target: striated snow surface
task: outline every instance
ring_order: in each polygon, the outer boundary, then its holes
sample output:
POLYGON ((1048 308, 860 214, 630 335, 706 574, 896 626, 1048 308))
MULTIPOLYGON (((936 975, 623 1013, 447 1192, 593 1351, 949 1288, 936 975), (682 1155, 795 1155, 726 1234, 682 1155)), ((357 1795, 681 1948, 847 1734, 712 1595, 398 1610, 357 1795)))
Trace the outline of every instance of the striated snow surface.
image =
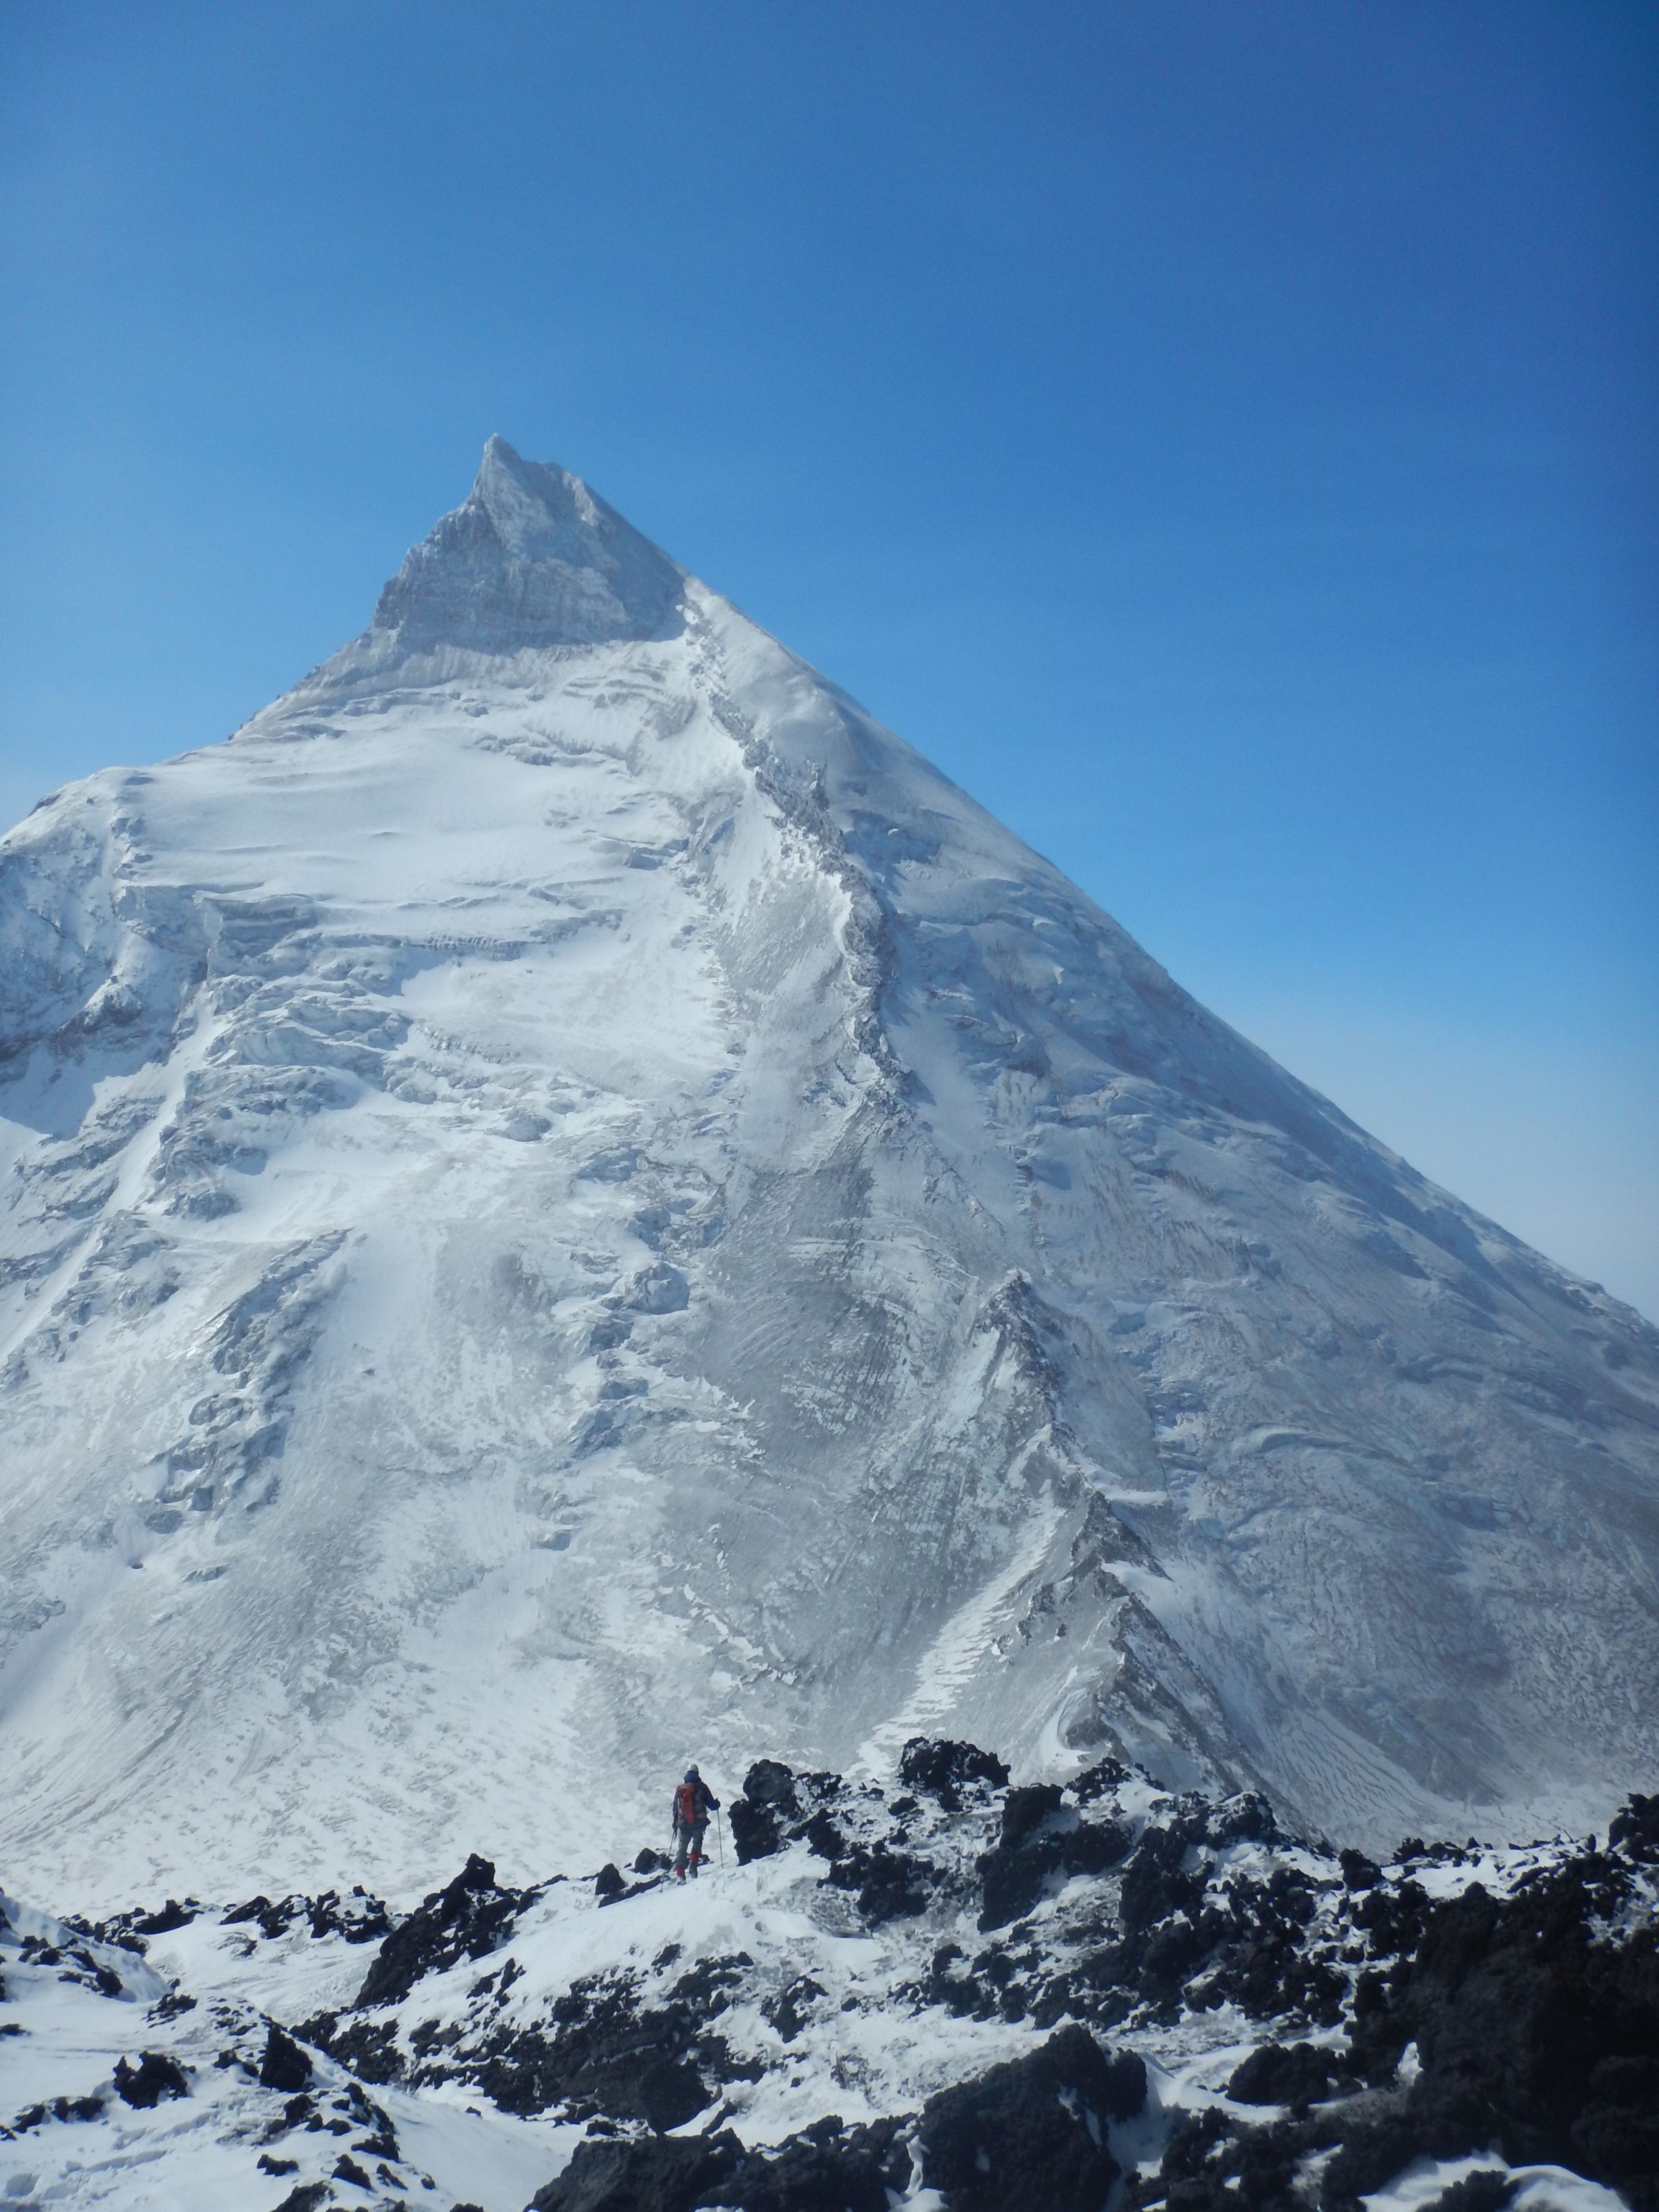
POLYGON ((1262 1788, 1291 1821, 1381 1846, 1409 1828, 1503 1835, 1595 1821, 1659 1774, 1659 1333, 1433 1187, 1192 1000, 1096 906, 849 699, 636 534, 575 479, 491 441, 471 497, 410 555, 365 634, 223 744, 67 787, 0 842, 1 1846, 8 1888, 100 1911, 166 1888, 218 1896, 362 1881, 400 1898, 475 1845, 521 1883, 648 1820, 688 1754, 729 1771, 781 1747, 801 1765, 880 1770, 921 1729, 1000 1744, 1022 1773, 1064 1775, 1108 1752, 1142 1760, 1169 1787, 1262 1788))

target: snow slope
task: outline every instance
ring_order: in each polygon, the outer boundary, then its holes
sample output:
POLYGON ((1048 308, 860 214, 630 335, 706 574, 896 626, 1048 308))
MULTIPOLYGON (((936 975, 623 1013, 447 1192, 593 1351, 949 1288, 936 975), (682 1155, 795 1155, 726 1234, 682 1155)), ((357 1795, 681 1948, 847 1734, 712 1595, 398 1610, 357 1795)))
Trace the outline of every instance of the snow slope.
POLYGON ((404 1895, 474 1844, 520 1881, 596 1858, 619 1820, 650 1820, 688 1752, 728 1771, 781 1747, 803 1765, 879 1764, 920 1728, 998 1743, 1032 1773, 1124 1752, 1175 1786, 1262 1786, 1294 1821, 1381 1844, 1408 1827, 1500 1833, 1594 1821, 1659 1768, 1659 1334, 1436 1188, 1194 1003, 1096 906, 862 710, 559 471, 494 441, 469 500, 408 557, 364 635, 222 745, 65 788, 0 843, 0 1376, 6 1605, 0 1623, 0 1843, 10 1888, 100 1909, 158 1889, 312 1891, 349 1877, 404 1895))

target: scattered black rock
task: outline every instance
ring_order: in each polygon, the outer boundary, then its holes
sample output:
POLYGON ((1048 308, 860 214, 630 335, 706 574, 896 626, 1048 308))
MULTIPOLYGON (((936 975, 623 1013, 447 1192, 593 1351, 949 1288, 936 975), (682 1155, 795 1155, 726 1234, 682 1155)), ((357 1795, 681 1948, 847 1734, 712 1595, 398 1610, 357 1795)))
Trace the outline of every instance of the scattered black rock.
POLYGON ((788 1984, 785 1989, 763 2002, 762 2011, 786 2044, 799 2036, 813 1999, 822 1999, 827 1994, 821 1984, 809 1976, 801 1976, 788 1984))
POLYGON ((1085 1822, 1063 1807, 1062 1791, 1056 1785, 1030 1785, 1010 1790, 1004 1802, 1000 1837, 996 1847, 978 1862, 983 1902, 978 1925, 987 1932, 1008 1925, 1036 1906, 1051 1883, 1079 1874, 1099 1875, 1121 1861, 1130 1846, 1127 1832, 1111 1822, 1085 1822))
POLYGON ((428 1896, 422 1906, 386 1937, 357 1996, 356 2009, 373 2009, 400 2002, 423 1975, 448 1967, 463 1956, 481 1957, 506 1942, 526 1898, 520 1893, 495 1886, 494 1864, 475 1854, 445 1890, 428 1896))
POLYGON ((584 1978, 555 2004, 546 2025, 501 2033, 489 2045, 477 2073, 478 2083, 502 2110, 526 2116, 565 2104, 575 2112, 600 2112, 614 2119, 642 2121, 661 2133, 683 2125, 708 2107, 714 2097, 699 2061, 720 2062, 725 2047, 708 2033, 708 2023, 726 2007, 728 1988, 743 1971, 733 1962, 707 1961, 673 1985, 660 2005, 640 2007, 637 1983, 629 1975, 584 1978))
POLYGON ((335 2014, 322 2014, 298 2024, 297 2033, 307 2042, 325 2051, 363 2081, 380 2085, 401 2081, 407 2070, 403 2053, 398 2045, 396 2021, 354 2021, 343 2027, 335 2014))
POLYGON ((392 1920, 385 1904, 358 1885, 345 1899, 331 1889, 319 1898, 297 1900, 307 1920, 313 1939, 337 1934, 351 1944, 380 1941, 392 1930, 392 1920))
POLYGON ((1659 1795, 1633 1794, 1609 1826, 1608 1849, 1618 1849, 1632 1860, 1647 1864, 1659 1863, 1659 1795))
MULTIPOLYGON (((1389 2107, 1349 2132, 1324 2175, 1322 2199, 1331 2208, 1350 2205, 1418 2155, 1455 2157, 1495 2147, 1511 2165, 1537 2162, 1564 2164, 1621 2192, 1637 2212, 1659 2212, 1659 1929, 1650 1917, 1621 1938, 1607 1934, 1635 1887, 1627 1862, 1591 1850, 1524 1879, 1509 1899, 1494 1899, 1480 1882, 1425 1912, 1414 1947, 1388 1972, 1360 1977, 1350 2031, 1357 2070, 1376 2084, 1389 2081, 1407 2043, 1416 2043, 1420 2070, 1389 2107)), ((1639 1847, 1644 1815, 1638 1810, 1633 1823, 1639 1847)))
POLYGON ((162 2052, 145 2051, 135 2069, 124 2057, 117 2061, 113 2074, 116 2090, 125 2103, 137 2109, 150 2109, 164 2098, 184 2097, 189 2095, 188 2082, 182 2069, 173 2058, 162 2052))
POLYGON ((50 2100, 27 2107, 15 2117, 11 2128, 12 2134, 21 2134, 40 2125, 50 2117, 61 2122, 93 2120, 101 2116, 106 2100, 101 2094, 94 2093, 78 2097, 58 2095, 50 2100))
POLYGON ((827 1808, 819 1807, 800 1827, 792 1832, 804 1838, 813 1853, 832 1863, 844 1858, 849 1851, 848 1838, 827 1808))
POLYGON ((901 1757, 900 1778, 909 1788, 924 1790, 935 1798, 946 1812, 960 1809, 962 1789, 978 1781, 1000 1788, 1008 1784, 1009 1769, 999 1758, 968 1742, 915 1737, 907 1741, 901 1757))
POLYGON ((854 1891, 860 1914, 872 1925, 898 1917, 915 1916, 927 1908, 939 1870, 923 1857, 891 1850, 879 1839, 872 1846, 859 1845, 833 1862, 826 1880, 838 1888, 854 1891))
POLYGON ((1070 1793, 1079 1805, 1085 1805, 1115 1790, 1131 1778, 1133 1770, 1115 1759, 1107 1757, 1076 1777, 1068 1786, 1070 1793))
POLYGON ((142 1936, 149 1936, 173 1931, 191 1923, 198 1916, 200 1907, 192 1900, 186 1905, 170 1897, 160 1910, 152 1913, 137 1913, 132 1916, 131 1924, 133 1932, 142 1936))
POLYGON ((738 2208, 738 2212, 887 2212, 892 2195, 902 2195, 911 2179, 911 2157, 901 2139, 901 2124, 890 2118, 848 2130, 838 2116, 830 2116, 771 2151, 745 2153, 730 2174, 717 2185, 717 2202, 738 2208))
POLYGON ((850 2129, 832 2115, 771 2150, 749 2152, 730 2130, 696 2138, 585 2141, 563 2173, 536 2195, 530 2212, 694 2212, 694 2208, 720 2206, 732 2212, 887 2212, 890 2196, 902 2193, 911 2177, 910 2158, 901 2138, 901 2124, 890 2118, 850 2129))
POLYGON ((399 2143, 388 2112, 371 2100, 358 2082, 352 2081, 346 2087, 346 2107, 355 2125, 368 2131, 351 2146, 355 2149, 381 2160, 399 2157, 399 2143))
POLYGON ((1127 2056, 1114 2060, 1087 2030, 1074 2024, 1061 2029, 1029 2056, 994 2067, 975 2081, 945 2090, 927 2101, 919 2126, 925 2183, 943 2191, 951 2212, 1006 2212, 1010 2205, 1042 2205, 1052 2212, 1100 2212, 1120 2172, 1107 2148, 1108 2122, 1131 2118, 1146 2103, 1146 2073, 1140 2059, 1127 2056))
POLYGON ((635 1874, 645 1875, 667 1869, 672 1863, 668 1856, 648 1846, 641 1848, 634 1863, 633 1869, 635 1874))
POLYGON ((291 2094, 305 2089, 312 2078, 312 2063, 307 2052, 275 2022, 268 2022, 265 2045, 258 2074, 259 2085, 291 2094))
POLYGON ((799 1817, 800 1805, 793 1771, 777 1760, 762 1759, 753 1763, 744 1778, 743 1794, 728 1807, 729 1819, 736 1856, 739 1865, 775 1853, 782 1838, 782 1823, 799 1817))
POLYGON ((613 1863, 608 1863, 599 1869, 595 1880, 594 1887, 596 1898, 601 1904, 620 1897, 626 1892, 627 1885, 623 1875, 613 1863))
POLYGON ((712 2136, 682 2139, 583 2141, 564 2172, 536 2193, 528 2212, 690 2212, 729 2178, 744 2153, 736 2135, 725 2130, 712 2136))
POLYGON ((1356 1892, 1376 1887, 1382 1879, 1382 1869, 1364 1854, 1355 1850, 1345 1849, 1340 1853, 1339 1862, 1346 1889, 1356 1892))
MULTIPOLYGON (((919 2119, 850 2127, 831 2116, 782 2144, 748 2149, 723 2123, 722 2087, 819 2063, 836 2000, 787 1960, 696 1956, 695 1942, 660 1943, 652 1964, 587 1977, 528 2014, 501 2002, 524 1973, 507 1951, 518 1914, 541 1892, 505 1890, 479 1857, 399 1926, 366 1893, 250 1900, 225 1917, 262 1935, 302 1929, 380 1942, 355 2008, 290 2027, 264 2021, 263 2054, 226 2007, 222 2062, 288 2099, 281 2114, 255 2124, 249 2154, 305 2129, 354 2189, 401 2188, 396 2134, 363 2083, 452 2084, 517 2114, 556 2112, 588 2130, 576 2160, 535 2202, 560 2212, 880 2212, 913 2184, 908 2143, 949 2212, 1087 2212, 1115 2189, 1122 2212, 1349 2212, 1423 2157, 1558 2164, 1618 2191, 1632 2212, 1659 2212, 1659 1796, 1632 1798, 1610 1825, 1606 1850, 1559 1843, 1481 1865, 1478 1846, 1420 1845, 1389 1865, 1325 1845, 1291 1847, 1261 1797, 1111 1797, 1130 1771, 1109 1759, 1069 1784, 1010 1788, 1002 1764, 972 1746, 917 1739, 907 1747, 903 1793, 757 1760, 732 1813, 740 1862, 805 1841, 870 1926, 948 1909, 957 1941, 912 1939, 913 1978, 902 1988, 837 1991, 842 2011, 890 2002, 984 2021, 1029 2021, 1048 2041, 931 2099, 919 2119), (1158 2173, 1117 2175, 1109 2130, 1145 2106, 1145 2069, 1103 2040, 1226 2004, 1267 2027, 1228 2082, 1228 2102, 1174 2124, 1158 2173), (471 1959, 463 2003, 422 2005, 421 1977, 471 1959), (1462 1894, 1432 1899, 1412 1869, 1452 1869, 1462 1894), (311 2044, 356 2077, 319 2090, 311 2044), (981 1948, 963 1934, 961 1909, 978 1913, 981 1948), (756 2008, 776 2033, 755 2042, 756 2008)), ((92 1946, 164 1933, 201 1909, 170 1899, 158 1912, 21 1940, 19 1965, 119 1993, 120 1978, 92 1946)), ((161 2051, 118 2067, 115 2087, 131 2105, 189 2094, 185 2072, 161 2051)), ((1431 2212, 1504 2212, 1513 2179, 1483 2170, 1445 2193, 1431 2212)), ((627 1875, 607 1866, 594 1885, 602 1903, 658 1885, 665 1861, 647 1847, 627 1875)), ((96 2115, 97 2097, 32 2106, 10 2132, 96 2115)), ((850 2094, 876 2096, 850 2041, 834 2075, 850 2094)), ((338 2202, 322 2182, 293 2191, 290 2207, 338 2202)), ((296 2161, 271 2152, 260 2172, 296 2175, 296 2161)), ((189 2005, 173 1991, 151 2018, 189 2005)))
POLYGON ((1511 2177, 1493 2169, 1474 2172, 1444 2190, 1425 2209, 1425 2212, 1504 2212, 1518 2186, 1511 2177))
POLYGON ((274 1940, 283 1933, 303 1908, 303 1901, 295 1896, 274 1902, 261 1893, 252 1899, 228 1909, 220 1920, 222 1927, 256 1923, 265 1940, 274 1940))
POLYGON ((331 2201, 331 2193, 326 2183, 321 2181, 300 2185, 289 2192, 275 2209, 275 2212, 316 2212, 331 2201))
POLYGON ((1304 2040, 1288 2047, 1272 2041, 1259 2047, 1237 2068, 1228 2084, 1227 2094, 1235 2101, 1247 2104, 1286 2106, 1301 2112, 1326 2094, 1333 2072, 1333 2053, 1304 2040))

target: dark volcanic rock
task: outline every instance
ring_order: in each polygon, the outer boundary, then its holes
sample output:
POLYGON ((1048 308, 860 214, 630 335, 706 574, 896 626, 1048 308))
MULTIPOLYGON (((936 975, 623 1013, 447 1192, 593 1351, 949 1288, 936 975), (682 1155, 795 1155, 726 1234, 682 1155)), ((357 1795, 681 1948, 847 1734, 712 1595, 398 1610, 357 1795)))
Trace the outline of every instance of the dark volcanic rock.
POLYGON ((857 1891, 857 1906, 862 1917, 873 1925, 895 1918, 916 1915, 927 1909, 938 1871, 929 1862, 915 1856, 892 1850, 879 1839, 872 1846, 859 1845, 832 1864, 827 1880, 836 1887, 857 1891))
POLYGON ((1356 1892, 1376 1887, 1381 1880, 1381 1869, 1363 1853, 1354 1850, 1343 1850, 1340 1855, 1339 1861, 1346 1886, 1349 1890, 1356 1892))
POLYGON ((274 2212, 316 2212, 334 2201, 327 2183, 320 2181, 297 2185, 281 2202, 274 2212))
POLYGON ((185 2075, 177 2062, 163 2052, 150 2051, 143 2052, 136 2069, 124 2057, 117 2061, 113 2078, 118 2094, 130 2107, 150 2109, 164 2098, 179 2098, 189 2094, 185 2075))
POLYGON ((379 2085, 400 2081, 406 2070, 404 2055, 398 2046, 396 2021, 356 2021, 342 2028, 334 2015, 324 2014, 298 2024, 298 2032, 307 2041, 323 2049, 364 2081, 379 2085))
POLYGON ((1609 1849, 1619 1849, 1637 1863, 1653 1863, 1659 1861, 1659 1795, 1634 1794, 1611 1822, 1608 1833, 1609 1849))
POLYGON ((473 1854, 460 1875, 442 1892, 434 1893, 384 1941, 356 2000, 356 2009, 370 2009, 400 2002, 424 1974, 449 1966, 464 1955, 480 1957, 507 1941, 523 1899, 519 1893, 496 1887, 493 1863, 473 1854))
POLYGON ((304 2090, 311 2080, 312 2063, 306 2051, 275 2022, 268 2022, 265 2046, 258 2075, 260 2086, 291 2094, 304 2090))
POLYGON ((1006 1926, 1029 1911, 1042 1898, 1052 1878, 1103 1872, 1121 1860, 1130 1844, 1127 1832, 1111 1822, 1084 1822, 1063 1807, 1062 1793, 1056 1785, 1033 1785, 1011 1790, 1004 1802, 1000 1842, 978 1862, 983 1902, 978 1925, 985 1932, 1006 1926))
POLYGON ((301 1899, 293 1897, 273 1902, 262 1893, 251 1899, 228 1908, 222 1917, 221 1926, 230 1926, 256 1922, 266 1940, 273 1940, 283 1933, 301 1909, 301 1899))
POLYGON ((1137 1845, 1125 1874, 1120 1897, 1120 1913, 1125 1929, 1140 1933, 1177 1911, 1190 1912, 1201 1903, 1206 1878, 1203 1870, 1186 1870, 1185 1863, 1193 1842, 1184 1822, 1148 1829, 1137 1845))
POLYGON ((801 1808, 793 1771, 778 1760, 761 1759, 752 1764, 744 1778, 743 1794, 729 1807, 729 1819, 736 1856, 739 1865, 775 1853, 782 1838, 782 1823, 798 1818, 801 1808))
POLYGON ((1070 1793, 1079 1805, 1087 1804, 1115 1790, 1131 1778, 1132 1770, 1117 1759, 1108 1757, 1076 1776, 1067 1786, 1070 1793))
POLYGON ((1062 1806, 1064 1794, 1058 1784, 1026 1785, 1009 1790, 1003 1802, 1000 1847, 1006 1850, 1016 1847, 1062 1806))
POLYGON ((725 2130, 713 2136, 676 2140, 586 2141, 580 2144, 566 2171, 536 2193, 529 2212, 690 2212, 732 2172, 744 2152, 737 2136, 725 2130))
POLYGON ((738 2212, 888 2212, 890 2190, 901 2194, 910 2179, 910 2161, 895 2119, 848 2129, 833 2115, 766 2153, 747 2150, 730 2130, 696 2138, 584 2142, 563 2174, 536 2194, 530 2212, 695 2212, 695 2208, 719 2206, 738 2212))
POLYGON ((185 1906, 170 1897, 162 1907, 155 1912, 134 1914, 131 1923, 133 1932, 143 1936, 170 1932, 192 1923, 200 1908, 193 1903, 185 1906))
POLYGON ((1391 2107, 1350 2131, 1326 2172, 1321 2193, 1327 2207, 1348 2207, 1417 2155, 1459 2156, 1495 2146, 1510 2163, 1559 2162, 1615 2188, 1638 2212, 1659 2212, 1659 1929, 1650 1918, 1620 1939, 1607 1935, 1634 1887, 1624 1860, 1591 1851, 1531 1876, 1500 1901, 1478 1883, 1426 1912, 1414 1951, 1386 1975, 1365 1976, 1356 1991, 1352 2038, 1357 2068, 1373 2081, 1388 2080, 1407 2042, 1416 2042, 1421 2071, 1391 2107))
POLYGON ((1510 2175, 1492 2170, 1474 2173, 1440 2193, 1425 2209, 1424 2212, 1504 2212, 1518 2185, 1510 2175))
POLYGON ((1006 2212, 1013 2206, 1043 2206, 1046 2212, 1101 2212, 1119 2172, 1106 2147, 1108 2122, 1131 2117, 1145 2104, 1146 2075, 1139 2058, 1112 2059, 1085 2028, 1072 2024, 1027 2057, 994 2068, 975 2081, 939 2093, 926 2103, 919 2126, 924 2181, 944 2193, 950 2212, 1006 2212))
POLYGON ((1228 2083, 1227 2094, 1236 2101, 1253 2105, 1282 2105, 1302 2109, 1326 2095, 1333 2069, 1332 2053, 1304 2040, 1288 2047, 1272 2042, 1258 2047, 1235 2071, 1228 2083))
POLYGON ((738 2208, 738 2212, 888 2212, 890 2190, 902 2195, 911 2177, 910 2156, 899 2138, 901 2124, 890 2118, 848 2130, 832 2115, 767 2154, 745 2153, 729 2178, 719 2184, 714 2201, 738 2208))
POLYGON ((980 1782, 1004 1788, 1009 1780, 1009 1770, 999 1758, 968 1742, 915 1737, 907 1741, 901 1757, 900 1776, 908 1787, 927 1791, 948 1811, 959 1810, 961 1790, 970 1783, 980 1782))
POLYGON ((504 2111, 527 2115, 562 2104, 622 2119, 642 2120, 661 2133, 683 2125, 711 2104, 714 2096, 702 2071, 726 2072, 725 2048, 708 2028, 729 2001, 728 1991, 744 1969, 738 1960, 704 1961, 674 1984, 660 2005, 640 2008, 636 1985, 629 1976, 595 1977, 579 1981, 555 2006, 548 2026, 505 2033, 490 2047, 478 2074, 479 2084, 504 2111))

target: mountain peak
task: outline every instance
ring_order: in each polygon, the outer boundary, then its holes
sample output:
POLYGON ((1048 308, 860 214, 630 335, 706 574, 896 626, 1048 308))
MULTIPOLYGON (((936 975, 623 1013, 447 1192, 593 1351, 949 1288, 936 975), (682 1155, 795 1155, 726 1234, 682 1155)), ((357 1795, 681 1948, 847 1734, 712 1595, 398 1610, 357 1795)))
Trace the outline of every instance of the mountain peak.
POLYGON ((471 493, 407 556, 380 596, 371 627, 413 651, 448 645, 489 653, 673 635, 684 626, 680 601, 685 573, 572 473, 560 466, 526 461, 501 436, 489 437, 471 493))

